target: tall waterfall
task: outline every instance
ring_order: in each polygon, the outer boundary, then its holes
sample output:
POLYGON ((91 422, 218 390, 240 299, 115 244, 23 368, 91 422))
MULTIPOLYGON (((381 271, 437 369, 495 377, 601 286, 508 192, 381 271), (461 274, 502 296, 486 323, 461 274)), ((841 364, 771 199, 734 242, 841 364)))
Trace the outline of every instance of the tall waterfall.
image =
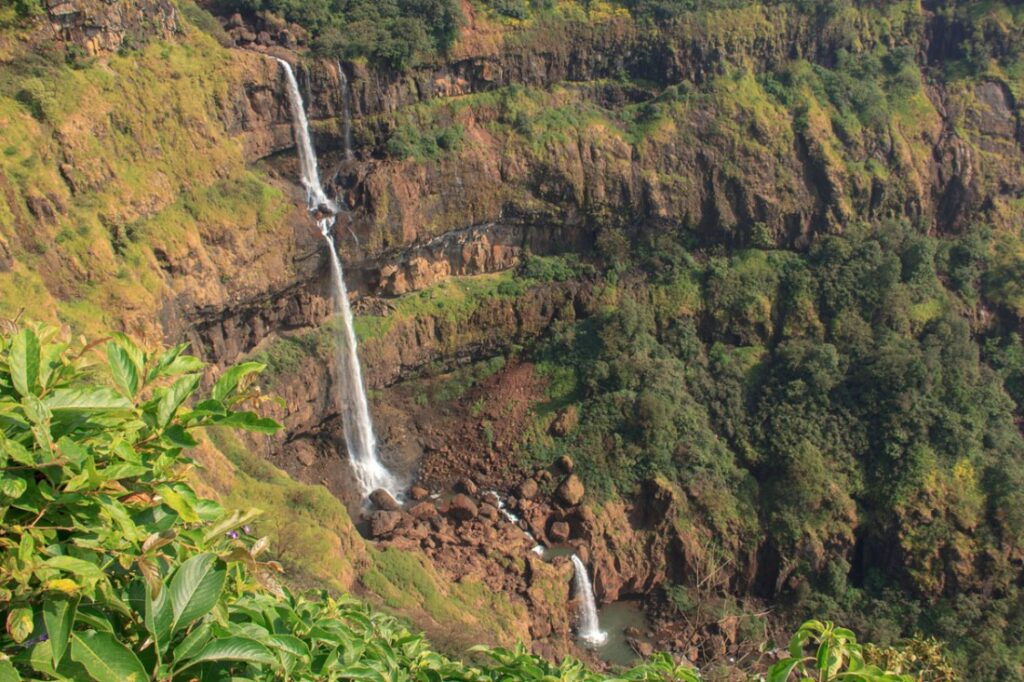
POLYGON ((342 414, 345 437, 352 465, 364 497, 380 487, 395 492, 395 479, 378 458, 375 438, 360 367, 352 314, 342 268, 331 232, 339 207, 325 195, 319 177, 317 159, 311 140, 306 114, 297 81, 289 62, 278 59, 288 81, 288 93, 300 165, 301 181, 306 193, 308 210, 314 215, 328 246, 331 259, 336 311, 341 313, 342 326, 338 364, 342 403, 342 414))
POLYGON ((580 601, 579 628, 578 636, 587 646, 598 647, 604 644, 607 639, 607 633, 600 629, 597 609, 592 585, 585 565, 577 555, 573 554, 571 558, 574 566, 574 588, 580 601))
POLYGON ((338 208, 324 193, 319 176, 316 154, 312 144, 308 122, 298 84, 291 65, 285 60, 277 58, 287 78, 289 102, 293 121, 293 127, 300 164, 300 179, 306 194, 308 210, 316 215, 317 223, 324 235, 330 240, 330 229, 334 223, 338 208))
POLYGON ((352 91, 346 73, 339 61, 337 66, 341 88, 343 111, 342 123, 344 144, 345 157, 349 160, 353 158, 352 117, 352 91))

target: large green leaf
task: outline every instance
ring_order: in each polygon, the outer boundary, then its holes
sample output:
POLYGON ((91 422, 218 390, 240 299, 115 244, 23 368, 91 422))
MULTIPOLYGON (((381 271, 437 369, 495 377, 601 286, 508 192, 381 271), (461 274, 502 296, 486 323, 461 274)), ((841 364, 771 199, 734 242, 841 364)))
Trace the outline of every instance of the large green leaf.
POLYGON ((185 670, 201 663, 219 661, 236 661, 247 662, 259 665, 273 665, 277 662, 275 657, 267 647, 253 639, 242 637, 227 637, 209 643, 178 672, 185 670))
POLYGON ((163 651, 169 642, 172 624, 174 616, 168 589, 162 589, 153 597, 151 590, 147 590, 144 615, 144 626, 156 643, 158 650, 163 651))
POLYGON ((139 378, 136 366, 125 349, 112 342, 107 344, 106 352, 112 375, 118 386, 128 398, 134 398, 137 391, 139 378))
POLYGON ((169 595, 171 601, 173 616, 171 631, 176 632, 212 610, 217 603, 223 590, 226 578, 226 564, 213 554, 205 553, 189 559, 178 568, 170 584, 169 595))
POLYGON ((0 661, 0 682, 20 682, 22 679, 20 675, 9 660, 0 661))
POLYGON ((157 423, 160 428, 166 427, 181 406, 197 389, 201 379, 200 374, 182 376, 170 387, 166 391, 161 398, 157 410, 157 423))
POLYGON ((89 412, 132 409, 132 403, 126 398, 107 388, 96 387, 90 388, 58 389, 47 395, 43 402, 52 412, 56 414, 76 411, 89 412))
POLYGON ((111 633, 90 631, 92 632, 73 633, 72 638, 71 656, 74 661, 81 663, 96 682, 142 682, 150 678, 148 673, 136 655, 121 643, 111 633))
POLYGON ((43 563, 50 567, 71 573, 85 580, 96 581, 101 580, 104 576, 103 572, 96 564, 80 559, 62 555, 49 558, 43 563))
POLYGON ((173 653, 173 661, 184 662, 195 655, 207 645, 212 638, 211 627, 209 623, 203 623, 192 630, 181 643, 176 646, 173 653))
POLYGON ((78 598, 50 598, 43 603, 43 618, 51 648, 54 666, 58 666, 65 653, 77 609, 78 598))
POLYGON ((237 412, 231 414, 224 418, 215 419, 216 424, 220 426, 227 426, 239 428, 258 433, 273 434, 282 429, 281 425, 274 420, 269 418, 262 418, 251 412, 237 412))
POLYGON ((194 493, 183 484, 161 484, 156 487, 156 492, 161 496, 163 503, 178 513, 182 520, 189 523, 194 523, 201 520, 196 510, 196 498, 194 493))
POLYGON ((175 376, 185 373, 197 372, 204 368, 205 364, 197 357, 181 355, 187 349, 189 344, 184 343, 166 351, 156 362, 147 376, 147 382, 162 376, 175 376))
POLYGON ((27 482, 23 478, 17 477, 0 475, 0 493, 11 500, 16 500, 24 494, 28 486, 27 482))
POLYGON ((111 335, 112 340, 125 352, 136 370, 138 376, 142 375, 146 362, 146 354, 131 338, 122 333, 116 332, 111 335))
POLYGON ((767 674, 767 682, 787 682, 796 668, 800 665, 802 659, 794 658, 787 658, 772 665, 767 674))
POLYGON ((248 362, 236 365, 226 370, 222 376, 216 382, 211 392, 211 397, 213 400, 222 401, 231 396, 243 379, 249 375, 261 372, 266 368, 264 364, 253 362, 248 362))
POLYGON ((34 628, 32 609, 24 607, 17 607, 10 610, 7 615, 6 624, 7 630, 13 640, 18 643, 22 642, 30 636, 34 628))
POLYGON ((29 329, 24 329, 13 337, 8 359, 13 385, 21 396, 37 395, 39 390, 38 382, 40 362, 40 343, 34 332, 29 329))

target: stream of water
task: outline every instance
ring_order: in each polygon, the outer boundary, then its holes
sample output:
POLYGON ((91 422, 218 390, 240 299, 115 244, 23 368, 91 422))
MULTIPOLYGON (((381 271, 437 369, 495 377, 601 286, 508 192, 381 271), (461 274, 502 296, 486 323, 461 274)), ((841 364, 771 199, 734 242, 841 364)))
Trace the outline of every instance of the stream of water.
POLYGON ((352 115, 352 94, 350 85, 346 73, 339 62, 337 66, 342 93, 343 113, 342 123, 345 158, 349 160, 353 158, 352 115))
POLYGON ((339 208, 324 192, 319 177, 317 157, 311 139, 307 117, 297 81, 291 66, 287 61, 278 59, 288 83, 288 93, 300 166, 301 181, 306 193, 307 207, 315 219, 328 245, 331 260, 335 307, 336 312, 340 313, 342 325, 339 335, 338 371, 343 423, 346 443, 353 469, 364 498, 377 489, 382 488, 394 494, 398 492, 395 478, 379 459, 376 440, 359 362, 357 342, 344 274, 332 234, 332 230, 339 208))

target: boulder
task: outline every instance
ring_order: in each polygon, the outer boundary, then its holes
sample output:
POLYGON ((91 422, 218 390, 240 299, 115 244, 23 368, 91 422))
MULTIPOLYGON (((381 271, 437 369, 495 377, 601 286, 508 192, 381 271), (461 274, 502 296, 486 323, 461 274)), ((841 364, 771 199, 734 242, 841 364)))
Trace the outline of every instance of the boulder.
POLYGON ((548 532, 548 538, 554 543, 564 543, 569 539, 570 531, 569 524, 563 521, 556 521, 550 525, 548 532))
POLYGON ((410 499, 414 501, 419 501, 424 500, 429 496, 429 492, 424 486, 414 485, 408 491, 410 499))
POLYGON ((457 491, 470 496, 476 496, 479 491, 477 485, 469 478, 463 478, 456 482, 455 488, 457 491))
POLYGON ((424 501, 415 505, 409 509, 409 514, 414 518, 424 520, 438 516, 438 511, 435 505, 429 501, 424 501))
POLYGON ((482 502, 489 504, 497 508, 500 506, 500 498, 497 493, 491 491, 487 491, 482 494, 481 498, 480 498, 482 502))
POLYGON ((642 640, 633 639, 628 640, 631 647, 638 655, 640 658, 647 659, 654 653, 654 648, 652 644, 642 640))
POLYGON ((556 494, 559 500, 567 506, 575 506, 579 505, 583 498, 585 493, 585 489, 583 484, 574 473, 565 478, 556 490, 556 494))
POLYGON ((395 530, 402 520, 402 514, 397 511, 374 511, 370 517, 370 533, 372 537, 378 538, 388 534, 395 530))
POLYGON ((382 488, 373 491, 370 496, 370 500, 377 509, 385 511, 399 511, 401 508, 399 504, 391 494, 386 490, 382 488))
POLYGON ((479 510, 476 503, 468 496, 460 493, 452 497, 449 503, 449 515, 460 521, 467 521, 477 517, 479 513, 479 510))
POLYGON ((479 508, 479 515, 484 518, 494 521, 499 519, 500 515, 498 508, 487 502, 483 502, 479 508))
POLYGON ((569 455, 563 455, 555 463, 556 468, 562 473, 567 475, 573 473, 574 469, 574 461, 569 455))
POLYGON ((518 488, 518 496, 522 499, 526 500, 531 499, 537 495, 539 488, 537 481, 531 478, 523 481, 518 488))

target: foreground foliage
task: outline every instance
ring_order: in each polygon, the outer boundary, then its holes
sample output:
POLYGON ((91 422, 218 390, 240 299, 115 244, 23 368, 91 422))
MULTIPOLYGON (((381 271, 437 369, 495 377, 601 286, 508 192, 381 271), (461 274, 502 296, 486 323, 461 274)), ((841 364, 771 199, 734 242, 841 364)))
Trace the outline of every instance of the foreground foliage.
MULTIPOLYGON (((260 401, 248 382, 263 366, 250 362, 225 371, 202 400, 195 399, 205 366, 179 346, 159 355, 148 355, 123 335, 87 345, 60 342, 54 329, 23 329, 0 340, 0 513, 5 527, 0 539, 0 594, 5 630, 0 637, 0 679, 123 680, 336 679, 421 680, 601 679, 570 658, 557 667, 516 650, 479 650, 494 662, 489 666, 468 666, 431 651, 422 637, 350 598, 337 599, 321 592, 296 597, 278 583, 279 565, 263 558, 268 540, 251 538, 248 524, 257 512, 227 512, 213 501, 199 498, 183 479, 192 463, 182 452, 196 443, 195 430, 214 425, 271 433, 280 426, 244 408, 260 401), (95 361, 103 348, 105 363, 95 361)), ((696 680, 693 674, 662 655, 618 678, 625 680, 696 680)))
POLYGON ((836 680, 847 680, 885 682, 913 682, 914 678, 908 675, 890 674, 876 666, 865 663, 862 646, 857 643, 855 634, 848 629, 837 627, 832 623, 813 620, 803 624, 794 635, 789 646, 789 656, 772 666, 767 677, 768 682, 785 682, 791 679, 827 681, 836 680), (814 647, 808 656, 808 646, 814 647))

